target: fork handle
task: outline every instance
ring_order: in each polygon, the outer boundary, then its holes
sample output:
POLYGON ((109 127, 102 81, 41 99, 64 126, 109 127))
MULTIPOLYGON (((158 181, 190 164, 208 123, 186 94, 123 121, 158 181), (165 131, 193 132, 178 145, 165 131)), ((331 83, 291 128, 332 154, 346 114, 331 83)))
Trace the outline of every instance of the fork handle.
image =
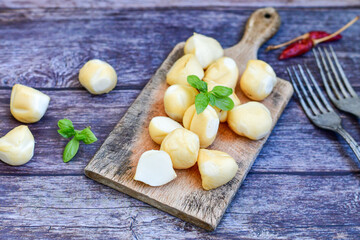
POLYGON ((346 141, 350 146, 352 150, 355 154, 357 158, 357 163, 360 167, 360 147, 356 141, 354 139, 346 130, 341 127, 340 127, 336 129, 336 132, 340 134, 346 141))

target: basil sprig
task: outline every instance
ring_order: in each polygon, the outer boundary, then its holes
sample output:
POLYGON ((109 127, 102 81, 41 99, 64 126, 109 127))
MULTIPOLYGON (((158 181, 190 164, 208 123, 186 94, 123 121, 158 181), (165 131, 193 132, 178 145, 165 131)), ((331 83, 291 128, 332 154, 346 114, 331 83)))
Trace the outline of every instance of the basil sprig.
POLYGON ((208 87, 207 83, 201 80, 195 75, 189 75, 187 78, 187 82, 193 87, 201 92, 195 97, 195 106, 197 114, 199 114, 203 112, 209 104, 223 110, 227 111, 231 110, 234 106, 233 100, 229 96, 234 92, 231 88, 223 86, 216 86, 210 91, 208 91, 208 87))
POLYGON ((65 148, 63 154, 63 160, 65 163, 70 161, 76 154, 78 152, 80 141, 81 141, 86 144, 90 144, 95 142, 98 140, 91 130, 91 127, 88 127, 80 131, 79 130, 75 130, 72 121, 68 119, 63 119, 58 121, 58 124, 59 130, 57 130, 59 134, 65 138, 69 138, 73 137, 68 143, 65 148))

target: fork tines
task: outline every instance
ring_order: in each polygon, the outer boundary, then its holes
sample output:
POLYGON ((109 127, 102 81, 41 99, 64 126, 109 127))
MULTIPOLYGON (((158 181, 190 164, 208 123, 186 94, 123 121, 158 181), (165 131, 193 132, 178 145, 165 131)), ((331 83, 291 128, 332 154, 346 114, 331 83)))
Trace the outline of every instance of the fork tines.
POLYGON ((323 80, 326 91, 329 97, 333 102, 340 99, 353 97, 357 97, 356 93, 350 84, 344 72, 332 47, 333 46, 329 46, 329 48, 323 47, 324 48, 318 47, 313 50, 317 65, 320 70, 320 73, 323 80))
POLYGON ((297 65, 297 67, 293 66, 287 69, 289 75, 295 90, 302 106, 305 112, 309 117, 314 116, 328 112, 334 111, 325 97, 321 91, 313 76, 308 68, 309 67, 303 67, 306 69, 306 73, 301 65, 297 65), (309 77, 312 84, 312 86, 309 81, 309 77))

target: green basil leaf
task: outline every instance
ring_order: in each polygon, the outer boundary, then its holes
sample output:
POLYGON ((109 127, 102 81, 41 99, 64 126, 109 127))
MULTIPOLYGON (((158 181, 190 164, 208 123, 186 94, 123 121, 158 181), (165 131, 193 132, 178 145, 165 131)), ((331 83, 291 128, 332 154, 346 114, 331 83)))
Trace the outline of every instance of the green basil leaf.
POLYGON ((187 82, 193 87, 199 90, 200 92, 205 93, 207 92, 207 83, 201 80, 200 79, 200 78, 195 75, 189 75, 187 78, 187 82))
POLYGON ((195 106, 197 114, 199 114, 203 112, 206 108, 208 105, 210 100, 209 99, 208 95, 205 93, 199 93, 195 98, 195 106))
POLYGON ((223 97, 221 98, 216 98, 215 105, 217 107, 225 111, 229 111, 230 110, 234 107, 234 103, 232 99, 228 97, 223 97))
POLYGON ((79 141, 74 138, 70 140, 66 146, 63 153, 63 160, 65 163, 70 161, 76 154, 78 152, 79 146, 79 141))
POLYGON ((69 138, 75 135, 75 133, 74 129, 61 129, 57 130, 58 133, 65 138, 69 138))
POLYGON ((81 131, 77 130, 75 130, 75 134, 74 138, 79 141, 83 141, 86 137, 86 136, 81 134, 81 131))
POLYGON ((72 129, 70 128, 74 129, 74 127, 72 121, 68 119, 65 118, 58 121, 58 127, 61 129, 72 129))
POLYGON ((232 88, 227 87, 223 86, 215 86, 211 92, 217 97, 226 97, 230 96, 233 92, 232 88))
POLYGON ((77 131, 75 137, 78 141, 82 141, 86 144, 90 144, 97 141, 98 140, 94 134, 91 130, 89 126, 81 131, 77 131))
POLYGON ((210 105, 215 106, 216 97, 212 94, 210 92, 208 95, 210 102, 209 100, 210 105))
POLYGON ((59 134, 64 137, 67 138, 71 137, 75 135, 75 132, 73 124, 71 120, 67 119, 63 119, 58 121, 58 126, 60 129, 58 131, 59 134))

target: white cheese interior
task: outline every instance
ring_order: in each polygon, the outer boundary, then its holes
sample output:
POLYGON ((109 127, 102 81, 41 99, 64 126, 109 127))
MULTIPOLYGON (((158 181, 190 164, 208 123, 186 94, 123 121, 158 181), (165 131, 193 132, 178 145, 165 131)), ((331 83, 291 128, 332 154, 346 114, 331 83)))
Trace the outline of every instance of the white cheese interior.
POLYGON ((178 128, 182 128, 182 126, 177 122, 167 117, 157 116, 159 117, 154 117, 153 122, 154 126, 160 130, 166 132, 170 133, 172 131, 178 128))
POLYGON ((134 179, 145 183, 151 186, 160 186, 165 184, 176 178, 176 174, 173 168, 172 162, 170 156, 164 151, 151 150, 142 154, 140 158, 137 166, 136 173, 134 179))
POLYGON ((205 163, 204 161, 201 165, 202 170, 203 174, 207 176, 208 177, 214 177, 218 175, 219 173, 219 169, 218 167, 214 162, 210 161, 206 161, 205 163))
POLYGON ((211 138, 215 136, 217 133, 219 125, 219 120, 218 118, 214 118, 210 120, 209 119, 207 126, 206 132, 206 136, 207 138, 211 138))
POLYGON ((224 57, 224 65, 231 70, 232 69, 238 68, 237 67, 237 66, 234 60, 230 58, 226 57, 225 59, 224 57))

